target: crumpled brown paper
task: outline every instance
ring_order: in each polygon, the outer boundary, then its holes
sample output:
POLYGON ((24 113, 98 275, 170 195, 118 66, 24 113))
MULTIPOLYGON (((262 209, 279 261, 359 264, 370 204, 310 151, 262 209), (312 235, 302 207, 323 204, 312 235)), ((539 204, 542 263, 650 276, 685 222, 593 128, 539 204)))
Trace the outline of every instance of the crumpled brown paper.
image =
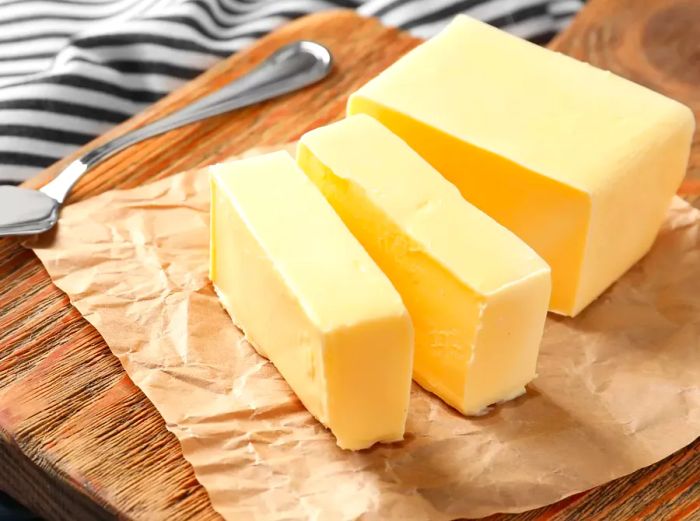
POLYGON ((354 453, 338 449, 332 436, 303 407, 273 366, 255 353, 221 307, 207 279, 208 245, 208 185, 205 171, 191 171, 131 190, 112 191, 65 208, 53 244, 45 235, 30 243, 57 285, 104 338, 129 375, 159 410, 210 497, 213 507, 227 519, 357 519, 434 519, 483 516, 496 512, 517 512, 544 505, 626 474, 662 459, 700 436, 700 213, 676 198, 652 252, 576 319, 549 316, 538 365, 539 376, 521 398, 497 407, 484 417, 466 419, 414 384, 405 442, 354 453))

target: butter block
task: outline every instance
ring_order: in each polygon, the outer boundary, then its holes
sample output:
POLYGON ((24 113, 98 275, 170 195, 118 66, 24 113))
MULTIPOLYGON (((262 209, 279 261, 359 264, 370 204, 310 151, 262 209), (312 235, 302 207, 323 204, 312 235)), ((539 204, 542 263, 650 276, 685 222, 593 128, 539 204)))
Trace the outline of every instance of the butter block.
POLYGON ((402 138, 459 188, 463 196, 521 237, 551 265, 553 284, 550 310, 567 315, 576 315, 649 250, 686 169, 694 124, 693 114, 686 106, 622 78, 522 40, 462 15, 433 39, 417 47, 349 97, 348 114, 366 113, 376 118, 402 138))
POLYGON ((354 116, 302 136, 296 159, 398 290, 412 318, 416 335, 414 380, 464 414, 478 414, 491 404, 518 396, 535 374, 537 356, 550 294, 550 270, 546 263, 519 238, 462 198, 458 190, 399 138, 369 116, 354 116))
POLYGON ((403 439, 410 392, 413 351, 413 328, 408 314, 397 291, 287 152, 278 153, 212 166, 210 170, 211 198, 210 277, 225 308, 258 352, 272 362, 310 412, 333 432, 340 447, 355 450, 368 447, 377 442, 391 442, 403 439))

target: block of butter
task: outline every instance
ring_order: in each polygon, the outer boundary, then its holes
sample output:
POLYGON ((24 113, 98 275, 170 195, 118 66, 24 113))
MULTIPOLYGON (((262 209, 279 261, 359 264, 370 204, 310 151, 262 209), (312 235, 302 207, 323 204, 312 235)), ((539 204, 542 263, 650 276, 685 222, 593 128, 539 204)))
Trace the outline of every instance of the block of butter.
POLYGON ((694 125, 693 113, 682 104, 612 74, 522 40, 463 15, 455 18, 442 33, 407 54, 349 97, 348 114, 366 113, 375 117, 402 138, 459 188, 463 196, 524 239, 551 265, 552 273, 551 311, 575 316, 650 249, 671 200, 685 172, 694 125))
POLYGON ((272 362, 310 412, 332 431, 340 447, 355 450, 368 447, 377 442, 391 442, 403 439, 410 390, 413 350, 413 328, 408 314, 396 290, 288 153, 278 152, 254 158, 212 166, 210 170, 211 198, 210 277, 225 308, 256 350, 272 362))
POLYGON ((298 147, 297 162, 320 189, 347 225, 390 279, 401 295, 413 321, 416 337, 414 377, 419 384, 465 414, 478 414, 491 404, 518 396, 524 392, 524 387, 535 375, 536 361, 550 294, 550 270, 546 263, 519 238, 462 198, 458 190, 399 138, 370 117, 359 115, 309 132, 302 137, 298 147))

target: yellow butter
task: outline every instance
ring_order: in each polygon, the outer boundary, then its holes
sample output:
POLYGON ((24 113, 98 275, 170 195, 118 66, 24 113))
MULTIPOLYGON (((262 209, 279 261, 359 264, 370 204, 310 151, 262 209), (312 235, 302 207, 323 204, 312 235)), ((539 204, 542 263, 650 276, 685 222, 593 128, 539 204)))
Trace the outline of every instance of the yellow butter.
POLYGON ((225 308, 253 346, 273 363, 309 411, 333 432, 340 447, 356 450, 368 447, 377 442, 389 442, 403 439, 410 390, 413 349, 413 331, 410 319, 398 293, 318 191, 285 151, 211 167, 211 224, 210 277, 225 308))
POLYGON ((682 104, 614 75, 524 41, 465 16, 458 16, 442 33, 412 51, 350 96, 348 114, 364 113, 372 115, 400 136, 459 188, 463 196, 524 239, 551 264, 553 281, 551 310, 574 316, 612 283, 650 248, 673 196, 685 172, 694 125, 693 113, 682 104))
POLYGON ((337 123, 306 133, 300 141, 297 158, 299 164, 320 189, 347 225, 398 289, 413 321, 416 337, 414 377, 419 384, 465 414, 477 414, 490 404, 517 396, 535 375, 536 360, 550 293, 550 274, 547 264, 520 239, 462 198, 458 191, 405 143, 369 116, 354 116, 337 123))

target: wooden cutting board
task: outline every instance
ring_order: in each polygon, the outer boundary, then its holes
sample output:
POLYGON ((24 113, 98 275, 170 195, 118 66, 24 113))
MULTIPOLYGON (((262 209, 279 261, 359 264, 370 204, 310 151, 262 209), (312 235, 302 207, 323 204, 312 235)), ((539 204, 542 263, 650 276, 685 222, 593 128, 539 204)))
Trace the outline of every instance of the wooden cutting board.
MULTIPOLYGON (((119 517, 154 520, 218 519, 175 440, 145 396, 132 384, 99 335, 55 288, 33 253, 22 248, 16 239, 0 239, 0 487, 48 519, 95 519, 119 517)), ((329 47, 336 58, 336 69, 323 83, 278 100, 195 124, 133 147, 101 165, 80 182, 70 200, 75 201, 115 187, 131 187, 190 168, 201 166, 256 146, 282 143, 296 139, 305 131, 343 116, 346 95, 418 43, 417 39, 346 11, 311 16, 294 22, 219 65, 94 142, 89 147, 170 112, 250 69, 278 45, 300 38, 316 39, 329 47)), ((591 0, 574 24, 552 44, 559 50, 621 74, 689 104, 700 115, 700 39, 695 32, 700 25, 700 4, 695 0, 591 0)), ((638 516, 660 519, 689 519, 700 514, 700 445, 699 441, 665 460, 627 477, 538 510, 515 516, 496 516, 492 519, 627 519, 638 516)), ((700 144, 696 135, 688 177, 681 191, 690 199, 700 203, 700 144)), ((69 157, 29 183, 38 187, 69 161, 69 157)))

